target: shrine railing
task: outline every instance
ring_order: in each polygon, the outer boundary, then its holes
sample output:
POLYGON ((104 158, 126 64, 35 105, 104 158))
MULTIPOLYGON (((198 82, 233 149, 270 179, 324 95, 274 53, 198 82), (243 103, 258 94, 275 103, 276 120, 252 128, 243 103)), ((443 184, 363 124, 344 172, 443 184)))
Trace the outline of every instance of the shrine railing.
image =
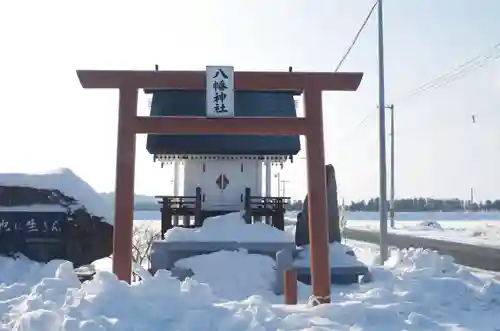
POLYGON ((177 208, 190 208, 188 207, 194 208, 196 204, 197 200, 197 196, 155 196, 155 198, 159 200, 158 203, 162 205, 162 207, 177 208))
POLYGON ((291 198, 289 197, 268 197, 250 196, 250 205, 260 207, 258 206, 265 208, 268 206, 276 206, 280 205, 282 206, 287 205, 291 203, 291 198))

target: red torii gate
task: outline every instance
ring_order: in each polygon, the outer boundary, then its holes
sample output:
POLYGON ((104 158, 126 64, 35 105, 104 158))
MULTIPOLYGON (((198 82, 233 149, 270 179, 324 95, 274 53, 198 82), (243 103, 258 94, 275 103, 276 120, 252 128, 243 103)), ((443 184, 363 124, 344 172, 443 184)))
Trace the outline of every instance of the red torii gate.
POLYGON ((96 70, 76 70, 82 88, 119 89, 118 143, 117 148, 114 239, 113 254, 113 271, 119 279, 130 283, 131 277, 133 215, 134 195, 136 134, 154 133, 159 134, 171 133, 182 134, 225 134, 306 135, 307 170, 309 205, 309 226, 312 287, 313 295, 321 302, 330 302, 330 274, 329 263, 326 188, 322 108, 322 91, 356 91, 362 79, 363 73, 251 72, 234 72, 234 87, 238 90, 257 91, 290 90, 304 92, 305 118, 255 117, 212 118, 179 116, 171 117, 137 116, 138 89, 158 89, 197 90, 205 89, 205 71, 118 71, 96 70))

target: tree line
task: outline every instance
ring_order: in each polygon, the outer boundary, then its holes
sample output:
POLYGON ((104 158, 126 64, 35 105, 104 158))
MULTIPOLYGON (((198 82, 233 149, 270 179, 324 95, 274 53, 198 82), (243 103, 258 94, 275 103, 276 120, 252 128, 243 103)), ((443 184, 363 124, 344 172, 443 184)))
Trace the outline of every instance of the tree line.
MULTIPOLYGON (((413 198, 395 199, 394 204, 394 212, 413 212, 436 211, 450 212, 455 211, 500 211, 500 200, 487 200, 480 202, 465 201, 457 198, 447 199, 426 198, 420 197, 413 198)), ((379 198, 372 198, 368 200, 354 201, 344 207, 349 211, 379 211, 379 198)))
MULTIPOLYGON (((156 202, 142 201, 135 201, 134 206, 134 210, 141 211, 153 211, 160 210, 161 206, 157 203, 156 202)), ((295 200, 297 201, 293 201, 288 204, 284 206, 285 210, 294 211, 298 211, 302 210, 303 203, 302 200, 295 200)))
MULTIPOLYGON (((396 199, 394 205, 395 212, 415 212, 438 211, 448 212, 459 211, 500 211, 500 200, 487 200, 480 202, 475 202, 465 201, 457 198, 443 199, 417 197, 413 198, 396 199)), ((379 210, 379 198, 372 198, 367 200, 353 201, 349 204, 345 204, 343 208, 348 211, 362 211, 375 212, 379 210)), ((153 201, 135 201, 135 210, 159 210, 161 206, 153 201)), ((291 211, 298 211, 302 210, 303 204, 303 200, 295 200, 286 205, 284 209, 291 211)))

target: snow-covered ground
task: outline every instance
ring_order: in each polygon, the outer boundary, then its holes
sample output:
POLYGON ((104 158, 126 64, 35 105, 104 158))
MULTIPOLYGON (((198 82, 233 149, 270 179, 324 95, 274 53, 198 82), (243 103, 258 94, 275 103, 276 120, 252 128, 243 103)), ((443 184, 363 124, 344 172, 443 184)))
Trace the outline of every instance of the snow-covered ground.
MULTIPOLYGON (((447 220, 426 219, 413 221, 406 220, 400 221, 396 220, 395 228, 389 228, 389 233, 401 234, 450 241, 480 245, 496 246, 500 246, 500 220, 484 220, 478 219, 473 221, 465 220, 447 220)), ((379 225, 377 221, 367 220, 354 220, 347 220, 347 227, 353 229, 357 229, 375 231, 379 231, 379 225)))
MULTIPOLYGON (((81 284, 73 273, 69 262, 56 261, 43 265, 22 259, 17 261, 0 257, 0 330, 36 331, 111 330, 297 330, 427 330, 475 330, 482 331, 497 330, 500 307, 500 283, 494 279, 495 275, 482 272, 478 273, 456 265, 448 258, 429 251, 420 250, 400 251, 394 250, 385 268, 373 266, 374 282, 366 284, 332 287, 332 304, 309 308, 305 303, 311 291, 309 286, 299 285, 300 304, 296 306, 284 306, 282 297, 274 295, 270 290, 273 273, 273 260, 267 257, 239 252, 219 252, 183 260, 182 264, 192 268, 196 275, 182 282, 171 277, 166 270, 130 286, 117 280, 113 274, 102 271, 91 281, 81 284)), ((359 258, 368 264, 373 264, 379 254, 375 245, 351 242, 359 258)))
MULTIPOLYGON (((306 304, 311 291, 310 286, 299 284, 299 306, 285 306, 283 297, 275 295, 271 290, 275 274, 273 258, 251 254, 244 251, 222 251, 177 261, 178 265, 192 269, 194 276, 183 281, 173 278, 168 271, 160 270, 154 277, 142 271, 142 280, 129 285, 119 281, 109 270, 110 258, 97 261, 95 265, 101 269, 93 279, 82 284, 75 275, 71 263, 64 261, 53 261, 44 265, 21 258, 15 260, 0 256, 0 331, 42 331, 171 330, 270 331, 283 330, 371 330, 375 331, 410 330, 476 330, 481 331, 498 330, 498 316, 500 312, 500 276, 494 273, 470 269, 454 264, 451 258, 423 249, 392 250, 390 259, 384 267, 377 266, 379 251, 376 245, 348 241, 360 260, 372 268, 373 282, 347 286, 332 286, 332 304, 311 307, 306 304)), ((218 236, 235 237, 231 230, 242 232, 241 227, 230 223, 226 220, 217 224, 209 221, 205 230, 173 230, 169 239, 182 240, 192 236, 199 238, 218 236)), ((245 241, 254 236, 256 241, 278 240, 273 229, 266 231, 265 227, 258 225, 259 229, 247 228, 238 240, 245 241)), ((91 193, 86 185, 70 194, 76 188, 67 182, 61 191, 75 197, 83 196, 83 190, 91 193)), ((369 226, 377 224, 372 220, 355 221, 350 216, 348 226, 369 226)), ((446 221, 438 221, 444 230, 419 230, 428 233, 437 231, 453 233, 461 231, 443 226, 446 221)), ((289 240, 295 228, 290 223, 281 237, 289 240)), ((23 178, 17 176, 1 179, 9 185, 23 178)), ((159 227, 159 221, 143 222, 142 226, 159 227)), ((401 229, 396 231, 419 232, 414 229, 401 229)), ((397 224, 412 226, 408 221, 397 224)), ((484 237, 491 236, 488 227, 484 237)), ((424 221, 437 219, 424 217, 424 221)), ((48 187, 55 188, 52 181, 48 187)))
MULTIPOLYGON (((481 245, 500 246, 500 213, 488 213, 432 212, 430 213, 400 213, 396 214, 396 228, 388 231, 395 233, 452 241, 481 245)), ((348 228, 375 231, 379 230, 378 213, 368 212, 348 212, 346 215, 348 228)), ((147 221, 159 220, 160 216, 159 212, 136 212, 137 223, 140 224, 147 221)), ((292 212, 286 214, 286 220, 288 224, 294 224, 296 219, 296 213, 292 212)))
MULTIPOLYGON (((500 212, 472 212, 468 213, 458 212, 415 212, 413 213, 396 213, 395 228, 389 228, 389 233, 401 234, 450 241, 479 245, 500 246, 500 212)), ((346 212, 346 228, 374 231, 379 231, 379 214, 374 212, 346 212)), ((287 220, 289 224, 295 223, 296 217, 296 213, 292 212, 287 214, 287 220)))
MULTIPOLYGON (((392 250, 390 259, 383 268, 377 265, 379 252, 377 246, 359 242, 347 241, 360 260, 371 267, 374 282, 356 285, 332 287, 332 304, 311 308, 307 303, 311 290, 310 286, 299 284, 299 306, 283 306, 284 297, 273 294, 271 289, 274 277, 274 261, 266 256, 249 254, 245 251, 223 251, 181 260, 176 264, 193 270, 194 276, 183 281, 173 278, 168 271, 159 271, 154 277, 143 273, 143 280, 129 285, 119 281, 109 271, 110 259, 104 259, 95 264, 101 269, 93 280, 81 284, 73 273, 71 264, 63 261, 53 261, 45 266, 24 259, 14 260, 0 257, 0 330, 34 331, 115 330, 303 330, 476 330, 481 331, 498 330, 496 322, 500 313, 500 276, 494 273, 475 270, 454 264, 452 258, 422 249, 392 250)), ((209 223, 208 230, 192 229, 191 234, 203 237, 217 225, 209 223)), ((221 232, 237 225, 228 226, 229 219, 223 219, 221 232)), ((159 222, 142 222, 143 226, 159 227, 159 222)), ((286 232, 288 236, 293 234, 295 226, 289 225, 286 232)), ((180 239, 185 240, 190 234, 184 231, 180 239)))

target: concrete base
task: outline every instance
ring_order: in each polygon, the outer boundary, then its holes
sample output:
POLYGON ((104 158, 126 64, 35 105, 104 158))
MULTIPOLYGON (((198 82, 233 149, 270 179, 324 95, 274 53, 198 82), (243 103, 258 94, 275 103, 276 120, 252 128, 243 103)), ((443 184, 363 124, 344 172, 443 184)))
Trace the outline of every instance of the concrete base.
MULTIPOLYGON (((335 267, 331 268, 331 284, 340 285, 346 285, 358 283, 360 282, 360 278, 365 276, 370 272, 366 266, 360 267, 353 266, 355 267, 335 267)), ((310 285, 312 284, 311 279, 311 272, 310 268, 296 268, 298 281, 305 284, 310 285)))
MULTIPOLYGON (((274 284, 272 284, 273 291, 279 295, 283 294, 283 285, 284 271, 291 268, 297 270, 299 282, 311 285, 311 275, 310 268, 301 266, 300 267, 294 266, 294 261, 300 251, 293 242, 287 243, 251 242, 247 243, 229 242, 192 242, 188 241, 168 242, 159 240, 153 242, 151 253, 151 267, 150 272, 154 274, 158 269, 166 269, 171 271, 172 275, 182 280, 193 275, 192 271, 181 268, 175 267, 175 263, 180 260, 194 256, 213 253, 221 250, 234 251, 240 249, 245 249, 251 254, 257 254, 271 256, 276 262, 276 276, 274 284)), ((358 283, 361 277, 366 277, 364 281, 369 280, 369 270, 365 265, 351 266, 332 267, 331 272, 331 280, 332 284, 349 284, 358 283)))
POLYGON ((208 254, 223 250, 234 251, 240 249, 245 249, 251 254, 257 254, 269 256, 275 260, 277 252, 284 250, 294 250, 296 246, 293 242, 287 243, 273 242, 250 242, 246 243, 230 242, 193 242, 189 241, 169 242, 159 240, 153 242, 151 250, 151 267, 150 271, 153 273, 160 269, 172 270, 178 260, 204 254, 208 254))
MULTIPOLYGON (((274 292, 279 295, 283 294, 284 288, 284 271, 290 269, 295 269, 297 272, 297 278, 299 282, 309 285, 311 285, 311 270, 309 267, 299 266, 294 266, 294 261, 299 253, 299 248, 294 250, 283 250, 277 253, 276 258, 276 279, 273 288, 274 292)), ((354 266, 333 266, 331 269, 331 284, 344 285, 359 283, 360 281, 367 282, 371 280, 371 276, 368 267, 361 265, 354 266)))

